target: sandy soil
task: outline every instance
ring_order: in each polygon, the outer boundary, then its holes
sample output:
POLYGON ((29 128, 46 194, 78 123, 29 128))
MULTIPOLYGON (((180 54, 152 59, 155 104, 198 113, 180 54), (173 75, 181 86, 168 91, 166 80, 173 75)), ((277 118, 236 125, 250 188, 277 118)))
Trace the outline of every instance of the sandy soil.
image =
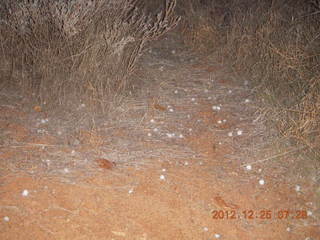
POLYGON ((269 139, 272 134, 255 113, 258 105, 253 98, 254 89, 230 69, 213 58, 196 56, 175 43, 176 39, 164 38, 147 51, 136 74, 137 81, 136 90, 129 96, 106 117, 91 117, 85 104, 79 103, 73 112, 52 112, 44 105, 40 106, 14 92, 1 92, 0 102, 0 239, 75 239, 135 239, 140 240, 165 239, 286 240, 320 240, 320 198, 319 169, 317 163, 296 157, 298 150, 289 146, 286 151, 282 151, 269 139))

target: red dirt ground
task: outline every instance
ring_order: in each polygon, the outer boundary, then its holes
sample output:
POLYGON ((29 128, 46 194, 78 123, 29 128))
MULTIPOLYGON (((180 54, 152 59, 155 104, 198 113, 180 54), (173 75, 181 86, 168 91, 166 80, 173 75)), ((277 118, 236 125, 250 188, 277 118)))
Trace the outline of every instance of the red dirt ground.
POLYGON ((253 124, 254 116, 249 107, 243 103, 251 90, 233 83, 231 75, 222 66, 207 59, 195 62, 178 62, 176 58, 155 57, 156 47, 150 52, 150 63, 147 75, 160 84, 151 84, 149 92, 124 102, 114 120, 107 119, 99 123, 96 129, 77 128, 76 137, 66 131, 61 134, 58 130, 61 126, 54 121, 54 116, 22 98, 10 101, 1 101, 0 109, 0 239, 60 239, 107 239, 122 240, 179 239, 272 240, 320 240, 319 210, 320 200, 319 176, 312 170, 295 169, 310 163, 295 158, 292 154, 282 154, 278 157, 267 159, 277 151, 272 148, 266 155, 257 152, 257 156, 247 152, 246 148, 257 141, 257 149, 263 141, 257 125, 253 124), (221 111, 215 111, 211 107, 222 103, 221 111), (49 121, 40 123, 47 115, 49 121), (243 134, 237 135, 237 130, 242 130, 243 134), (231 130, 234 136, 228 136, 231 130), (253 167, 249 171, 247 165, 253 167))

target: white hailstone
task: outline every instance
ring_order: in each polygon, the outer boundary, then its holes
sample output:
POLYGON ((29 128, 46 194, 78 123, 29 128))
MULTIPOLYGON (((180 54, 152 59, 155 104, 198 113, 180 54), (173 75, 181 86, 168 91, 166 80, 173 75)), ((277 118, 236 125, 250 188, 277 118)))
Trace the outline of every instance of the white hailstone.
POLYGON ((237 133, 238 136, 242 135, 243 131, 242 130, 238 130, 237 133))
POLYGON ((209 228, 205 227, 204 226, 203 231, 207 232, 209 230, 207 229, 209 228))
POLYGON ((212 109, 217 111, 221 110, 221 107, 219 106, 212 106, 212 109))
POLYGON ((232 90, 229 90, 228 93, 232 93, 232 90))
POLYGON ((252 166, 251 165, 247 165, 246 168, 248 171, 252 170, 252 166))
POLYGON ((259 182, 260 185, 264 185, 265 183, 266 182, 262 179, 260 179, 259 182))
POLYGON ((166 172, 166 169, 164 168, 163 167, 162 172, 166 172))
POLYGON ((8 216, 4 216, 6 217, 3 217, 3 221, 8 222, 9 222, 10 218, 8 216))
POLYGON ((194 102, 195 100, 195 98, 191 98, 191 101, 194 102))
POLYGON ((171 138, 174 137, 174 134, 166 133, 167 137, 171 138))
POLYGON ((150 133, 148 133, 147 136, 150 137, 153 135, 150 133))
POLYGON ((70 172, 68 168, 64 168, 64 172, 67 173, 69 173, 70 172))
POLYGON ((177 52, 174 50, 172 50, 171 53, 174 54, 177 52))
POLYGON ((210 96, 206 99, 211 100, 213 98, 210 96))
POLYGON ((220 120, 217 121, 218 124, 222 124, 222 121, 220 120))
POLYGON ((307 212, 307 216, 312 216, 313 215, 312 211, 308 210, 307 212))
POLYGON ((175 111, 171 108, 170 107, 169 112, 173 112, 175 111))
POLYGON ((233 135, 232 131, 231 133, 230 131, 228 134, 229 137, 232 137, 233 135))
POLYGON ((208 93, 208 89, 205 89, 204 92, 207 93, 208 93))
POLYGON ((163 180, 165 180, 165 176, 164 175, 160 175, 160 179, 163 180))
POLYGON ((154 132, 158 132, 160 130, 158 128, 154 128, 153 130, 154 132))
POLYGON ((132 194, 134 190, 133 189, 132 187, 128 192, 130 194, 132 194))
POLYGON ((155 123, 155 120, 153 119, 150 120, 151 123, 155 123))
POLYGON ((298 192, 302 191, 301 190, 301 187, 298 185, 295 186, 295 191, 298 192))
POLYGON ((221 235, 216 233, 215 235, 214 233, 215 238, 218 239, 222 236, 221 235))
POLYGON ((25 190, 22 191, 22 196, 25 197, 29 195, 29 191, 25 189, 25 190))
POLYGON ((245 99, 245 103, 249 103, 251 101, 249 99, 245 99))
POLYGON ((178 90, 175 90, 174 93, 177 94, 178 92, 178 90))

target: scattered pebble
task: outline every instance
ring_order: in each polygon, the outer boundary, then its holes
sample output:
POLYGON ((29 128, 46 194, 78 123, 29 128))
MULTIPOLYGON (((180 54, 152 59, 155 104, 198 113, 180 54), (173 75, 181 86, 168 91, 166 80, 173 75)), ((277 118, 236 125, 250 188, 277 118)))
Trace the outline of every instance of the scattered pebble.
POLYGON ((208 89, 205 89, 204 92, 207 93, 208 93, 208 89))
POLYGON ((151 123, 155 123, 155 120, 153 119, 150 120, 151 123))
POLYGON ((181 134, 180 133, 179 138, 183 138, 185 137, 181 134))
POLYGON ((130 194, 132 194, 134 190, 133 189, 132 187, 128 192, 130 194))
POLYGON ((190 165, 189 164, 187 161, 183 164, 186 166, 190 165))
POLYGON ((177 52, 174 50, 172 50, 171 53, 174 54, 177 52))
POLYGON ((245 103, 249 103, 251 101, 249 99, 245 99, 245 103))
POLYGON ((312 216, 313 215, 312 211, 308 210, 307 212, 307 216, 312 216))
POLYGON ((258 172, 261 173, 262 171, 262 169, 258 169, 258 172))
POLYGON ((64 168, 64 172, 67 173, 69 173, 70 172, 68 168, 64 168))
POLYGON ((238 136, 242 135, 243 131, 242 130, 238 130, 237 133, 238 136))
POLYGON ((175 111, 171 108, 170 107, 169 112, 173 112, 175 111))
POLYGON ((44 124, 46 123, 46 120, 45 119, 41 119, 41 123, 44 124))
POLYGON ((228 92, 229 94, 232 93, 232 90, 229 90, 228 92))
POLYGON ((301 187, 298 185, 295 186, 295 191, 298 192, 302 191, 301 190, 301 187))
POLYGON ((191 98, 191 101, 194 102, 195 100, 195 98, 191 98))
POLYGON ((226 123, 228 121, 225 119, 224 118, 223 123, 226 123))
POLYGON ((260 185, 264 185, 265 183, 266 182, 262 179, 260 179, 259 182, 260 185))
POLYGON ((75 153, 75 150, 72 150, 71 153, 71 155, 75 155, 76 151, 75 153))
POLYGON ((162 66, 158 69, 161 71, 165 70, 164 69, 164 67, 162 66))
POLYGON ((83 103, 79 106, 82 108, 86 107, 87 106, 83 103))
POLYGON ((167 137, 172 138, 175 136, 175 134, 167 133, 166 133, 167 137))
POLYGON ((60 131, 57 132, 58 135, 62 135, 62 132, 60 131))
POLYGON ((174 93, 177 94, 178 94, 178 90, 175 90, 174 93))
POLYGON ((289 228, 288 226, 286 229, 287 232, 290 232, 291 230, 290 226, 289 228))
POLYGON ((192 130, 191 128, 188 129, 190 133, 192 130))
POLYGON ((149 138, 150 137, 153 135, 150 133, 147 134, 149 138))
POLYGON ((29 191, 25 189, 25 190, 22 191, 22 196, 25 197, 29 195, 29 191))
POLYGON ((207 232, 209 230, 207 229, 209 228, 205 227, 204 226, 203 231, 207 232))
POLYGON ((247 165, 246 168, 248 171, 252 170, 252 166, 251 165, 247 165))
POLYGON ((8 216, 4 216, 6 217, 3 217, 3 221, 8 222, 9 222, 10 218, 8 216))
POLYGON ((165 180, 165 176, 164 175, 160 175, 160 179, 163 180, 165 180))
POLYGON ((222 142, 217 143, 220 145, 222 145, 222 142))
POLYGON ((153 130, 154 132, 158 132, 160 130, 158 128, 154 128, 153 130))
POLYGON ((245 79, 244 84, 246 87, 249 83, 249 81, 247 80, 246 81, 245 79))
POLYGON ((222 124, 222 121, 220 120, 217 121, 218 124, 222 124))
POLYGON ((233 135, 232 131, 231 133, 230 131, 228 134, 229 137, 232 137, 233 135))
POLYGON ((211 100, 213 98, 210 96, 209 95, 208 100, 211 100))
POLYGON ((166 169, 164 168, 163 167, 162 172, 166 172, 166 169))

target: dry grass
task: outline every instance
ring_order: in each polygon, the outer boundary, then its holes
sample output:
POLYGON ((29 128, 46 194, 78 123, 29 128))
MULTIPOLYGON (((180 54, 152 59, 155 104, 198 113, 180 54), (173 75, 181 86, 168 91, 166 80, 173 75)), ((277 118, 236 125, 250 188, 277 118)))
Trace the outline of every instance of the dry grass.
POLYGON ((1 74, 1 88, 14 84, 19 87, 27 93, 32 94, 42 103, 46 102, 55 105, 66 105, 71 98, 89 102, 104 109, 112 103, 117 96, 130 87, 130 76, 134 71, 137 61, 143 52, 143 48, 149 41, 154 40, 176 26, 179 20, 174 14, 175 1, 166 1, 162 9, 153 16, 144 12, 141 1, 135 0, 123 0, 117 1, 93 0, 89 1, 81 0, 68 1, 64 0, 33 0, 9 1, 2 1, 0 5, 1 20, 0 37, 1 47, 0 56, 2 64, 0 68, 1 74))
POLYGON ((179 7, 185 18, 183 22, 190 28, 184 27, 185 42, 198 50, 213 51, 220 56, 221 60, 231 62, 235 71, 241 72, 250 78, 257 89, 256 94, 264 101, 259 110, 266 121, 270 122, 277 128, 279 133, 287 138, 305 146, 318 157, 320 153, 319 139, 320 125, 320 72, 319 68, 320 58, 319 53, 320 13, 320 1, 282 1, 272 2, 264 0, 254 1, 238 1, 234 0, 222 1, 218 0, 210 1, 191 0, 183 2, 179 7))

